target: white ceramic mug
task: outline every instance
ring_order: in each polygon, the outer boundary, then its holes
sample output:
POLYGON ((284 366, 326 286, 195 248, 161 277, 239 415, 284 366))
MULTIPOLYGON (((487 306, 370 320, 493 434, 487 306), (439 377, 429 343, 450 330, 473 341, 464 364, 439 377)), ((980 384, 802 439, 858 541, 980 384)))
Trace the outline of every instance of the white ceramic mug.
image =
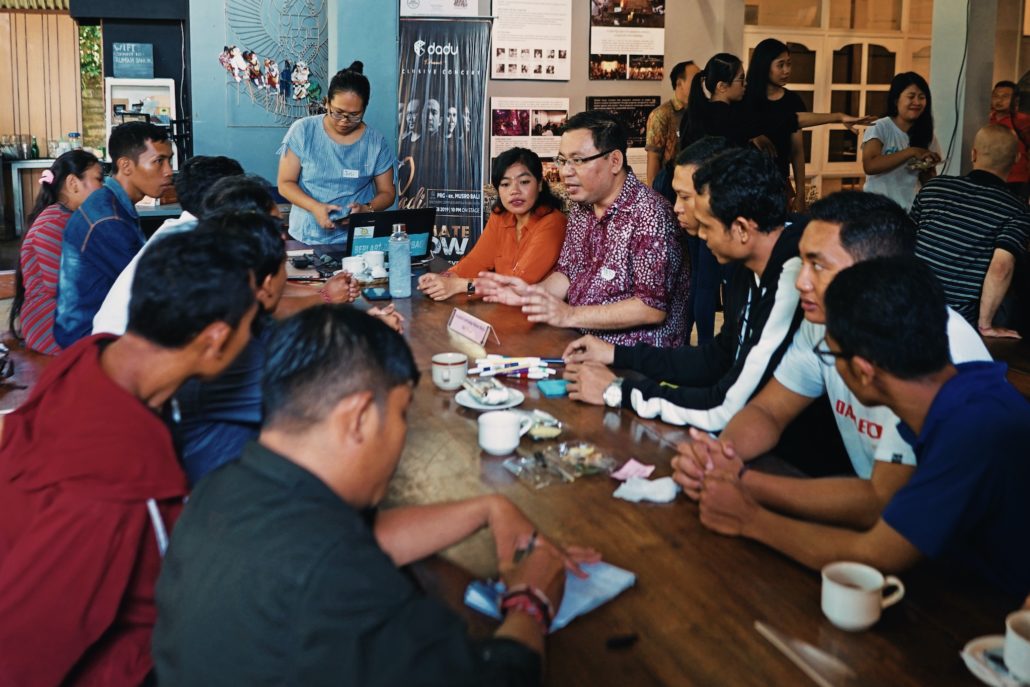
POLYGON ((439 388, 446 391, 450 391, 460 388, 467 374, 468 360, 466 355, 454 352, 438 353, 432 357, 432 381, 439 388))
POLYGON ((529 417, 520 413, 509 411, 490 411, 482 414, 478 419, 479 437, 479 444, 483 451, 493 455, 501 456, 513 453, 519 444, 521 436, 527 432, 533 423, 529 417))
POLYGON ((381 268, 385 266, 385 256, 383 251, 375 250, 364 252, 361 256, 364 260, 365 265, 371 270, 377 267, 381 268))
POLYGON ((836 562, 822 568, 822 587, 821 606, 826 617, 838 628, 849 631, 860 631, 869 628, 879 620, 882 610, 898 602, 903 598, 905 591, 903 583, 895 576, 885 576, 874 568, 858 562, 836 562), (884 597, 884 590, 894 586, 895 591, 884 597))
POLYGON ((343 270, 352 274, 355 275, 362 273, 365 269, 365 260, 360 256, 350 256, 342 259, 341 266, 343 270))
POLYGON ((1009 614, 1006 619, 1006 630, 1004 646, 1004 661, 1011 675, 1022 683, 1030 683, 1030 610, 1020 610, 1009 614))

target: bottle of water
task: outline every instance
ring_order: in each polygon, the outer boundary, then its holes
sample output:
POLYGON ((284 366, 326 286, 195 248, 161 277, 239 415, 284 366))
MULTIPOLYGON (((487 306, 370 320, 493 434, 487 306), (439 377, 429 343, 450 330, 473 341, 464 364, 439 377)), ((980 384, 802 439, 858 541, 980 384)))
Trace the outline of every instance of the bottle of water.
POLYGON ((389 241, 389 290, 392 298, 407 298, 411 296, 411 277, 410 240, 406 232, 405 224, 393 224, 393 232, 389 241))

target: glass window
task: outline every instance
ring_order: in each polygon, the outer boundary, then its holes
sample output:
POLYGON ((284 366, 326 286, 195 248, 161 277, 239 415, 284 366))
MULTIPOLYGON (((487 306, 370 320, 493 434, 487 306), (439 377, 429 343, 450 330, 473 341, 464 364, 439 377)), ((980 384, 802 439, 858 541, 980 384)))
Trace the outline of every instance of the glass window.
POLYGON ((745 24, 750 25, 796 27, 811 27, 816 28, 821 26, 821 16, 822 0, 746 0, 745 7, 745 24))
POLYGON ((862 190, 864 183, 864 177, 856 176, 851 177, 842 177, 836 178, 828 177, 824 177, 822 187, 822 196, 824 197, 832 193, 843 190, 862 190))
POLYGON ((857 135, 847 130, 830 130, 829 134, 828 151, 827 162, 838 162, 852 163, 857 161, 858 140, 857 135))
POLYGON ((843 112, 854 116, 858 116, 859 112, 860 92, 852 90, 848 91, 834 90, 831 93, 831 103, 830 110, 833 112, 843 112))
POLYGON ((815 76, 816 52, 799 43, 793 43, 787 42, 791 57, 792 68, 791 75, 791 82, 797 84, 814 84, 815 76))
POLYGON ((902 0, 831 0, 830 7, 830 28, 881 31, 900 31, 902 14, 902 0))
POLYGON ((878 117, 885 116, 887 109, 887 101, 888 91, 867 91, 866 96, 866 104, 864 114, 878 117))
POLYGON ((813 112, 814 94, 812 91, 795 90, 791 89, 801 100, 805 106, 805 110, 809 112, 813 112))
POLYGON ((806 165, 812 163, 812 133, 811 129, 802 129, 803 141, 803 145, 806 165))
POLYGON ((862 44, 849 44, 833 52, 832 84, 858 84, 861 80, 862 58, 862 44))
POLYGON ((884 47, 873 44, 868 45, 869 53, 869 62, 866 83, 873 84, 889 84, 895 75, 896 55, 884 47))

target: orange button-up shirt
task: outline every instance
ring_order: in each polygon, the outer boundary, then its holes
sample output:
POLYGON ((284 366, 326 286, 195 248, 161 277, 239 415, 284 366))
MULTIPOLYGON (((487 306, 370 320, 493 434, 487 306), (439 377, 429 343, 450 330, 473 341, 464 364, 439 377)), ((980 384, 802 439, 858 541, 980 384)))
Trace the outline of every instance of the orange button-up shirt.
POLYGON ((492 213, 481 236, 470 252, 449 271, 453 274, 468 279, 474 278, 482 271, 493 271, 499 274, 516 276, 531 284, 539 282, 552 272, 561 250, 566 230, 566 217, 564 213, 542 205, 532 212, 522 231, 521 238, 516 239, 516 218, 512 212, 492 213))

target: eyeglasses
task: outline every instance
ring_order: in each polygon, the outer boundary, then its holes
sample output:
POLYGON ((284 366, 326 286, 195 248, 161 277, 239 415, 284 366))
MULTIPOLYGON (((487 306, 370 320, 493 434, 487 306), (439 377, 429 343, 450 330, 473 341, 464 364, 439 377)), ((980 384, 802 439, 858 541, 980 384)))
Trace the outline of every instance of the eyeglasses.
POLYGON ((351 113, 329 109, 328 112, 328 116, 335 121, 341 121, 345 120, 351 122, 356 122, 362 119, 364 112, 351 113))
POLYGON ((586 163, 606 156, 615 151, 615 149, 609 149, 609 150, 585 157, 581 157, 566 158, 561 155, 555 157, 554 163, 559 170, 568 165, 575 169, 579 168, 586 163))
POLYGON ((845 360, 852 358, 853 354, 843 352, 839 352, 831 350, 824 336, 813 348, 813 352, 818 356, 823 364, 830 365, 834 365, 837 358, 845 360))

